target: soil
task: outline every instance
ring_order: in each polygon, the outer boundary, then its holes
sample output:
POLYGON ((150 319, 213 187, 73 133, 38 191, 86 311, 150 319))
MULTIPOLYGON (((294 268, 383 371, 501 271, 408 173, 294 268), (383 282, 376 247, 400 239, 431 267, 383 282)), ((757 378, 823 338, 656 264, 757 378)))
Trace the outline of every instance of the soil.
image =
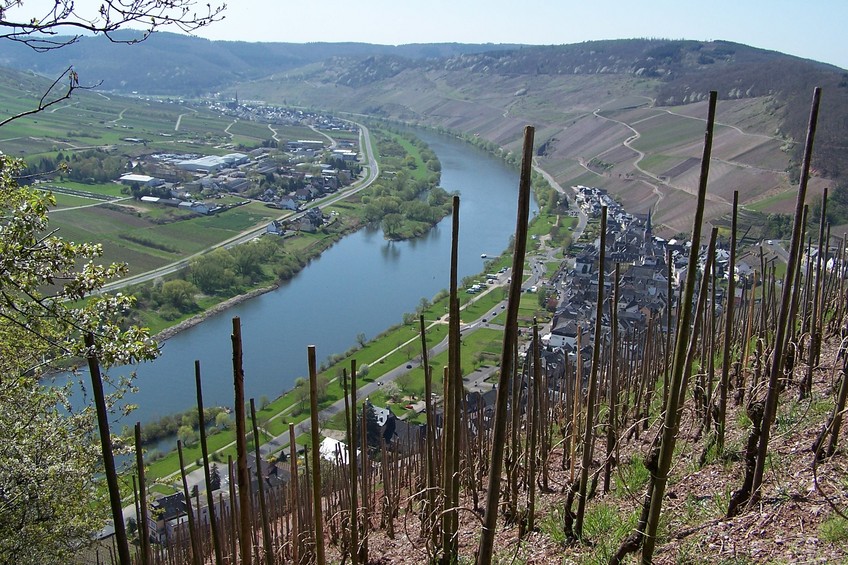
MULTIPOLYGON (((815 371, 812 397, 798 402, 797 378, 783 391, 769 446, 770 462, 767 466, 760 502, 733 519, 725 517, 731 492, 741 487, 744 472, 742 451, 751 429, 743 408, 729 404, 725 457, 709 456, 702 467, 699 463, 705 440, 698 437, 691 394, 687 397, 676 458, 666 492, 654 563, 848 563, 848 519, 838 517, 848 515, 848 459, 844 426, 834 457, 818 465, 810 448, 831 413, 843 363, 835 357, 838 342, 831 338, 822 355, 822 365, 815 371)), ((600 483, 594 496, 588 501, 583 540, 566 541, 562 529, 562 509, 570 473, 560 471, 562 452, 556 450, 551 460, 550 486, 556 491, 539 495, 536 531, 519 540, 519 527, 505 524, 503 516, 499 517, 494 563, 605 563, 631 529, 641 507, 647 473, 643 468, 644 480, 627 492, 628 474, 645 456, 660 426, 656 423, 638 439, 620 440, 620 464, 613 474, 611 491, 603 495, 600 483)), ((369 540, 370 564, 415 564, 429 562, 417 519, 403 513, 404 504, 395 523, 396 539, 388 539, 376 516, 369 540)), ((472 503, 466 496, 461 502, 459 542, 461 563, 473 563, 481 526, 481 515, 472 509, 472 503)), ((595 470, 605 452, 605 440, 595 440, 595 470)), ((337 548, 329 547, 330 562, 340 562, 337 548)), ((640 563, 640 553, 628 555, 624 563, 640 563)), ((798 372, 806 370, 805 364, 799 364, 798 372)))

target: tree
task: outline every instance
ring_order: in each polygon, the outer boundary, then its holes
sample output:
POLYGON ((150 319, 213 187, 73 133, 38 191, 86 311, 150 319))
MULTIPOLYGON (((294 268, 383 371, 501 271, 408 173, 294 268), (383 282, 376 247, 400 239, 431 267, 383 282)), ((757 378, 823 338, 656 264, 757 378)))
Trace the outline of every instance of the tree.
POLYGON ((356 341, 360 347, 361 348, 365 347, 365 346, 367 342, 366 334, 361 332, 356 335, 356 341))
MULTIPOLYGON (((137 43, 144 40, 152 33, 160 28, 173 27, 189 32, 222 19, 226 4, 207 4, 199 14, 194 10, 198 3, 194 0, 112 0, 101 3, 98 8, 77 6, 73 0, 54 0, 41 7, 34 7, 31 2, 20 0, 0 0, 0 38, 24 44, 36 51, 43 52, 59 49, 74 43, 84 34, 101 34, 116 43, 137 43), (140 34, 119 38, 113 34, 128 24, 140 25, 140 34)), ((87 85, 81 84, 77 72, 70 66, 57 77, 40 98, 36 107, 0 120, 0 127, 21 117, 36 114, 71 97, 75 90, 95 88, 97 84, 87 85)))
POLYGON ((398 384, 393 381, 389 381, 383 388, 383 392, 390 401, 395 403, 400 402, 402 396, 402 392, 398 384))
POLYGON ((231 422, 230 416, 226 411, 221 411, 216 415, 215 420, 215 425, 220 429, 229 429, 231 422))
MULTIPOLYGON (((70 243, 50 233, 46 209, 54 202, 51 196, 18 185, 16 179, 23 167, 22 161, 0 155, 0 294, 5 298, 0 305, 0 461, 0 563, 68 562, 74 551, 104 525, 106 513, 104 491, 96 486, 95 476, 101 471, 99 445, 90 438, 96 431, 93 407, 74 407, 70 401, 71 385, 52 386, 39 380, 45 372, 69 357, 84 357, 87 351, 82 338, 89 333, 95 338, 91 350, 106 368, 154 358, 158 347, 146 332, 135 327, 124 328, 123 315, 134 301, 121 293, 93 295, 108 281, 126 272, 126 266, 94 264, 102 252, 100 245, 70 243)), ((112 405, 131 383, 126 379, 110 378, 117 391, 107 399, 112 405)))
POLYGON ((64 47, 78 41, 83 34, 102 34, 112 42, 123 43, 135 43, 145 40, 152 32, 164 27, 175 27, 185 32, 190 32, 222 19, 226 4, 205 4, 190 0, 123 0, 102 2, 98 9, 88 4, 78 7, 73 0, 55 0, 40 8, 32 7, 32 3, 19 0, 0 0, 0 25, 5 31, 0 34, 0 38, 22 43, 37 51, 48 51, 64 47), (140 27, 141 35, 129 39, 117 38, 114 33, 129 24, 140 27), (195 10, 198 5, 201 9, 200 14, 195 10))
POLYGON ((190 263, 190 271, 193 282, 199 289, 208 294, 213 294, 227 291, 237 284, 236 273, 236 264, 232 255, 227 249, 217 248, 211 252, 203 255, 190 263))
POLYGON ((210 470, 210 483, 207 487, 211 490, 217 490, 221 488, 221 478, 219 469, 217 464, 214 462, 210 470))
POLYGON ((382 222, 382 228, 386 237, 390 238, 397 235, 397 232, 400 228, 403 222, 403 216, 397 213, 391 213, 384 216, 382 222))
MULTIPOLYGON (((381 432, 380 427, 377 422, 376 414, 373 406, 367 399, 363 405, 357 416, 357 421, 356 430, 360 429, 361 425, 361 419, 364 415, 366 423, 366 441, 369 448, 376 448, 380 446, 380 442, 381 432)), ((359 433, 356 437, 355 445, 359 446, 359 433)))
POLYGON ((179 440, 187 447, 193 444, 197 441, 197 434, 193 427, 183 425, 179 427, 177 434, 179 440))
POLYGON ((304 377, 300 377, 295 380, 295 385, 294 389, 295 393, 295 397, 298 401, 299 411, 303 411, 307 402, 309 399, 310 394, 308 381, 304 377))
POLYGON ((198 293, 198 289, 194 284, 182 279, 175 279, 163 283, 161 290, 161 294, 163 301, 172 306, 182 313, 188 313, 193 311, 198 308, 194 297, 198 293))

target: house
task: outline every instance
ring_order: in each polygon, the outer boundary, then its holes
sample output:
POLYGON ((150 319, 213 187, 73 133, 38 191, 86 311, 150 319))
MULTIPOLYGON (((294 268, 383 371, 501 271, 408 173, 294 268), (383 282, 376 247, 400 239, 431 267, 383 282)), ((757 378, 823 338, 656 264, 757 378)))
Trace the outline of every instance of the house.
POLYGON ((299 207, 296 201, 290 197, 283 197, 277 202, 277 206, 282 209, 286 209, 294 211, 297 211, 299 207))
POLYGON ((207 215, 211 212, 211 208, 207 204, 200 202, 189 202, 183 201, 177 206, 181 209, 187 209, 198 214, 207 215))
POLYGON ((391 443, 395 433, 398 420, 394 413, 390 409, 378 407, 373 405, 367 398, 365 404, 372 409, 375 415, 377 423, 380 428, 382 438, 387 444, 387 445, 391 443))
POLYGON ((497 396, 497 390, 493 387, 492 389, 484 392, 470 392, 466 394, 466 409, 469 414, 475 414, 482 410, 487 414, 493 414, 497 396))
POLYGON ((595 260, 595 256, 593 252, 585 251, 575 258, 575 269, 578 274, 588 274, 592 272, 593 267, 595 260))
POLYGON ((294 197, 299 201, 308 201, 313 198, 313 194, 310 190, 305 187, 296 189, 294 193, 294 197))
POLYGON ((226 179, 224 183, 228 191, 235 192, 242 192, 250 187, 250 181, 245 178, 231 176, 226 179))
POLYGON ((160 497, 153 500, 150 505, 152 510, 149 514, 149 528, 151 535, 157 542, 162 543, 173 537, 175 530, 179 528, 187 516, 187 505, 183 492, 178 492, 173 494, 160 497))
POLYGON ((407 454, 419 451, 421 446, 425 440, 426 426, 417 424, 410 424, 403 420, 397 419, 395 423, 395 430, 394 435, 390 438, 389 447, 400 453, 407 454))
POLYGON ((277 235, 281 235, 281 236, 285 234, 285 227, 283 223, 277 220, 272 220, 266 228, 266 233, 277 235))
POLYGON ((542 337, 542 342, 548 344, 546 345, 552 348, 561 348, 567 345, 572 347, 576 347, 577 339, 577 324, 572 321, 568 321, 565 325, 557 327, 548 334, 542 337))
MULTIPOLYGON (((281 487, 289 483, 291 476, 290 471, 284 463, 287 459, 283 451, 280 461, 273 463, 260 458, 260 473, 263 480, 263 485, 265 489, 272 489, 281 487)), ((247 458, 248 473, 250 477, 254 492, 258 491, 257 467, 255 454, 248 453, 247 458)))
POLYGON ((142 187, 154 187, 159 186, 165 183, 163 179, 145 175, 128 173, 121 176, 119 180, 123 185, 130 185, 137 184, 142 187))
POLYGON ((327 437, 320 443, 319 450, 321 458, 329 462, 337 464, 347 464, 348 462, 349 453, 348 446, 343 442, 327 437))

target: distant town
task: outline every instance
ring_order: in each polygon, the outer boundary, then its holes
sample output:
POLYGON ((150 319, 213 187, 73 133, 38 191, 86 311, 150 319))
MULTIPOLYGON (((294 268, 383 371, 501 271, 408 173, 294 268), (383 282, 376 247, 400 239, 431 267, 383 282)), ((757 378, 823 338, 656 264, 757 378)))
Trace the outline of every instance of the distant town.
MULTIPOLYGON (((299 212, 306 204, 350 185, 361 172, 357 127, 347 122, 323 115, 271 107, 213 103, 213 109, 242 119, 282 125, 308 125, 316 130, 345 133, 343 138, 322 140, 309 139, 288 141, 281 147, 271 145, 252 150, 246 153, 234 152, 222 155, 202 155, 190 153, 156 153, 137 158, 132 163, 132 170, 116 179, 138 200, 156 205, 173 207, 203 215, 215 214, 227 208, 214 201, 221 194, 240 195, 265 202, 268 207, 299 212)), ((287 228, 299 231, 313 231, 321 226, 322 218, 318 210, 293 220, 292 226, 274 220, 268 227, 268 233, 283 234, 287 228)), ((123 138, 125 142, 145 143, 141 138, 123 138)))

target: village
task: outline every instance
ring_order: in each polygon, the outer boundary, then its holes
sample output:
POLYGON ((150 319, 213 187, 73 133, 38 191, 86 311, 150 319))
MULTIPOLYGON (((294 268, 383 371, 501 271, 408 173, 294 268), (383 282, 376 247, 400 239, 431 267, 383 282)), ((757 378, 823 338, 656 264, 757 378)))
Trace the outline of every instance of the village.
MULTIPOLYGON (((306 125, 333 132, 344 132, 344 138, 323 140, 311 139, 286 141, 282 147, 260 147, 244 153, 234 152, 221 155, 202 155, 187 153, 155 153, 136 158, 130 164, 132 170, 117 179, 135 199, 157 206, 170 207, 195 214, 212 215, 239 204, 223 205, 215 201, 226 194, 264 202, 267 207, 294 212, 302 211, 309 203, 337 192, 353 183, 361 172, 358 128, 350 123, 326 116, 301 112, 295 116, 290 111, 282 115, 273 108, 264 108, 259 116, 258 109, 239 105, 229 111, 237 110, 244 119, 261 119, 275 123, 306 125)), ((281 234, 286 230, 314 232, 324 223, 323 215, 314 207, 306 214, 285 222, 273 221, 268 227, 268 233, 281 234)))

